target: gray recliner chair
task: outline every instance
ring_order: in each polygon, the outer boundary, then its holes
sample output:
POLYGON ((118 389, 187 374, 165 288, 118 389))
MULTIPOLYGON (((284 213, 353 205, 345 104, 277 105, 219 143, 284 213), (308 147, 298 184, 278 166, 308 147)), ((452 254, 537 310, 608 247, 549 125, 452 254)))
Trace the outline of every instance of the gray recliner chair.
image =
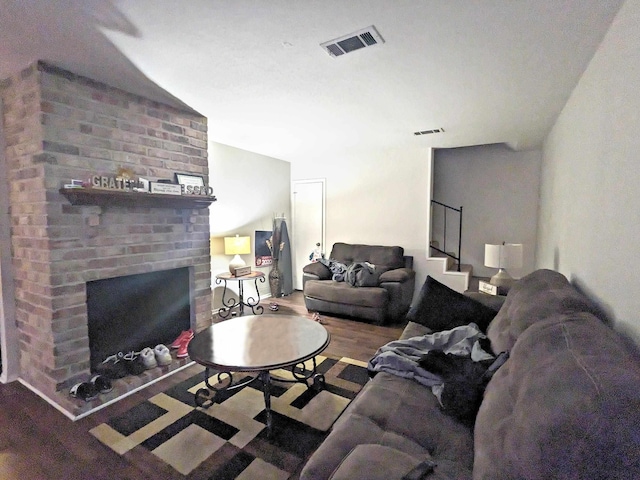
POLYGON ((303 289, 305 304, 308 310, 368 320, 379 325, 398 322, 403 320, 411 304, 414 292, 415 278, 412 256, 404 256, 404 248, 397 246, 378 246, 355 244, 335 243, 328 260, 339 262, 348 266, 356 262, 362 263, 367 262, 375 266, 375 274, 377 278, 377 286, 356 287, 345 281, 332 280, 333 274, 329 267, 320 262, 311 263, 303 268, 303 289))

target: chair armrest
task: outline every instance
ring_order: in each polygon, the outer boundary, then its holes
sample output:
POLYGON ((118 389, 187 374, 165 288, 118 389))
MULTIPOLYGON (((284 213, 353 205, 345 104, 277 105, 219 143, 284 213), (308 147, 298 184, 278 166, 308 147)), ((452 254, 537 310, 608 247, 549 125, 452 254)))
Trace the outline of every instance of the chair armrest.
POLYGON ((319 280, 327 280, 332 278, 332 274, 330 269, 322 263, 318 262, 314 262, 307 265, 303 267, 303 273, 317 276, 319 280))
POLYGON ((396 268, 398 269, 389 270, 381 274, 379 278, 379 283, 391 282, 404 283, 410 280, 415 278, 415 271, 411 269, 407 268, 396 268))

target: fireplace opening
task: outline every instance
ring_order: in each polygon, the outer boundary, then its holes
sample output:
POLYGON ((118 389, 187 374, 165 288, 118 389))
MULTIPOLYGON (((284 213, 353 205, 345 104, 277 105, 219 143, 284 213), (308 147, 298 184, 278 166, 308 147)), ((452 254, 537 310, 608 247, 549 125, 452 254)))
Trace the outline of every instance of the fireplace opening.
POLYGON ((119 352, 139 351, 146 347, 154 348, 158 344, 168 345, 183 331, 191 327, 190 268, 181 268, 110 278, 87 282, 86 289, 88 316, 88 327, 91 369, 93 371, 108 357, 119 352))

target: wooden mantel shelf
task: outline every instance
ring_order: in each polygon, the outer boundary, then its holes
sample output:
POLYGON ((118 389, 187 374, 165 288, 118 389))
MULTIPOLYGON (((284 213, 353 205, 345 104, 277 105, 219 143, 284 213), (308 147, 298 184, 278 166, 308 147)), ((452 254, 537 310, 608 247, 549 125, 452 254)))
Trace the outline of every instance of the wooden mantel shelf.
POLYGON ((58 191, 67 198, 72 205, 94 205, 104 207, 112 206, 119 207, 138 207, 161 208, 188 209, 200 209, 208 207, 211 203, 217 200, 215 196, 185 195, 153 194, 149 193, 91 188, 62 188, 58 191))

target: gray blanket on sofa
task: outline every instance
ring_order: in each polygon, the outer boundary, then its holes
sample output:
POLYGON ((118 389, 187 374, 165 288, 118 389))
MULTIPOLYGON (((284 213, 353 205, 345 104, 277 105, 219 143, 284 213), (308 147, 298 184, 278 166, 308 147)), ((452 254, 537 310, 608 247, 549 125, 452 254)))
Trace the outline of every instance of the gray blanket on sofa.
POLYGON ((420 358, 432 350, 440 350, 446 353, 463 356, 470 356, 473 361, 491 360, 495 357, 480 347, 478 340, 486 337, 474 323, 452 329, 391 342, 378 349, 375 355, 368 363, 368 369, 373 372, 387 372, 405 378, 410 378, 428 387, 440 386, 443 382, 441 377, 422 368, 417 364, 420 358))

